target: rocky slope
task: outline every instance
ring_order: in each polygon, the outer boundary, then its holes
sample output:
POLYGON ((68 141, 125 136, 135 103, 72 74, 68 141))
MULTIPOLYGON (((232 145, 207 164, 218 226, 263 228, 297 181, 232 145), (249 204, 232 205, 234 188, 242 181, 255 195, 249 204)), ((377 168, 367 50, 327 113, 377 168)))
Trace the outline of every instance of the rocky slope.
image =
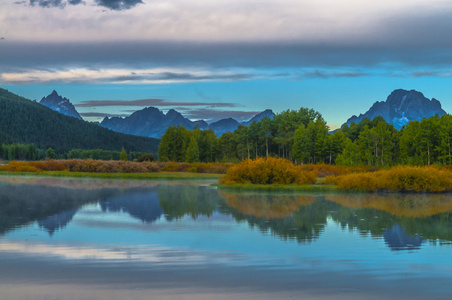
POLYGON ((82 120, 82 118, 76 110, 75 108, 70 101, 66 98, 61 96, 54 90, 51 94, 46 97, 43 97, 39 103, 52 109, 53 110, 68 116, 71 116, 76 118, 82 120))
POLYGON ((441 116, 447 113, 442 109, 441 104, 438 100, 426 98, 422 93, 414 90, 409 91, 400 89, 394 91, 387 97, 386 101, 376 102, 372 106, 367 112, 358 116, 353 116, 346 121, 346 125, 350 125, 352 122, 359 123, 362 119, 367 118, 372 119, 377 116, 382 116, 386 122, 393 124, 397 128, 399 129, 410 121, 415 120, 419 121, 425 118, 433 116, 437 114, 441 116))
POLYGON ((141 136, 160 138, 165 132, 169 126, 181 125, 190 130, 197 126, 201 129, 211 129, 219 136, 226 132, 230 132, 233 131, 241 124, 248 126, 254 121, 258 121, 265 117, 273 118, 274 114, 272 110, 266 110, 263 112, 258 114, 246 122, 240 123, 236 120, 232 118, 223 119, 209 124, 203 120, 195 121, 191 121, 178 112, 172 109, 165 114, 155 107, 148 107, 133 113, 129 116, 124 118, 116 117, 105 118, 100 124, 100 126, 119 132, 141 136))

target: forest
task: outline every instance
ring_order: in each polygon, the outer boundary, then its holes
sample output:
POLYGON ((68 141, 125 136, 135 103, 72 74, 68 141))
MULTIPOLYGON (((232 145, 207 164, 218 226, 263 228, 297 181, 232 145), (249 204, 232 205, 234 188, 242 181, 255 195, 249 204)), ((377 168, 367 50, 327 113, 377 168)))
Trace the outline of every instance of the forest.
POLYGON ((159 161, 194 162, 234 162, 261 157, 276 157, 285 158, 297 164, 312 164, 323 163, 350 166, 363 165, 379 167, 388 167, 396 165, 451 165, 452 116, 446 115, 441 117, 435 116, 418 121, 411 121, 399 130, 379 116, 372 120, 364 118, 359 124, 343 125, 340 129, 330 132, 327 124, 320 113, 312 109, 302 108, 298 110, 287 110, 275 115, 273 119, 267 117, 257 122, 253 122, 249 127, 241 125, 234 131, 225 133, 218 138, 212 130, 202 130, 198 128, 188 130, 181 126, 171 126, 162 137, 158 152, 159 161))
POLYGON ((52 148, 56 155, 59 156, 66 154, 73 149, 100 149, 116 151, 121 151, 122 147, 129 151, 157 153, 159 140, 157 139, 135 136, 120 133, 112 131, 94 124, 61 114, 50 109, 40 104, 14 94, 0 88, 0 144, 10 145, 15 144, 29 145, 33 144, 40 149, 45 149, 52 148))

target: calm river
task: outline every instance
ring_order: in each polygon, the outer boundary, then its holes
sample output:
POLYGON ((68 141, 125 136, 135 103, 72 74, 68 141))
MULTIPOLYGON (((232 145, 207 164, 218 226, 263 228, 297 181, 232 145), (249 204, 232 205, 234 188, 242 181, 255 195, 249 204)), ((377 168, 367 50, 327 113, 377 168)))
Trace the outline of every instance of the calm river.
POLYGON ((237 193, 218 190, 207 181, 152 181, 67 179, 20 177, 0 177, 0 299, 109 299, 310 299, 452 299, 452 195, 394 195, 237 193))

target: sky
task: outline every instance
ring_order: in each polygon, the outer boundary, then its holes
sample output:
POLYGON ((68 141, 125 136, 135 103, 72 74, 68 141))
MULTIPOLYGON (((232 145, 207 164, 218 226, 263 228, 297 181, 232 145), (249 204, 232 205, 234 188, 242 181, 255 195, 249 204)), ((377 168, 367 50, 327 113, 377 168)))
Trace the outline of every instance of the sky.
POLYGON ((126 116, 147 106, 154 106, 164 111, 174 108, 192 120, 203 119, 211 122, 226 117, 233 117, 242 121, 267 108, 277 113, 289 109, 312 108, 319 111, 332 129, 339 127, 351 116, 366 112, 375 101, 384 101, 394 89, 418 90, 428 98, 438 98, 446 112, 452 112, 452 17, 452 2, 448 0, 341 0, 227 0, 0 0, 0 86, 27 98, 39 100, 54 90, 71 101, 85 119, 92 121, 108 116, 126 116))

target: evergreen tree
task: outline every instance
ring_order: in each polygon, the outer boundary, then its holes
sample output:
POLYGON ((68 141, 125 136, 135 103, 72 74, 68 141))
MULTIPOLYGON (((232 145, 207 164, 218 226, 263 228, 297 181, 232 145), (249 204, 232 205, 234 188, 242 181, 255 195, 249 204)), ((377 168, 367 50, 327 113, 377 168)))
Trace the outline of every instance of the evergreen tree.
POLYGON ((123 147, 120 153, 120 160, 123 161, 127 161, 128 159, 127 153, 126 152, 124 148, 123 147))
POLYGON ((55 159, 56 155, 53 149, 49 147, 46 151, 46 155, 47 159, 55 159))

